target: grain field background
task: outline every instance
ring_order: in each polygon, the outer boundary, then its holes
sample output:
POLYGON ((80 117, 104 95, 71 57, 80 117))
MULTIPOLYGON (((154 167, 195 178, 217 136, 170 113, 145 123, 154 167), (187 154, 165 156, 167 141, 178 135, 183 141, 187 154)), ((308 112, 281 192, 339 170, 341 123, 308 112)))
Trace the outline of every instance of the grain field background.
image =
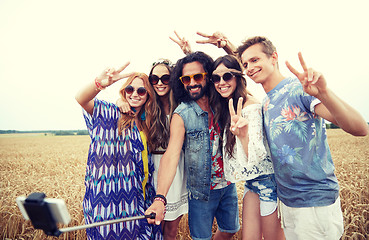
MULTIPOLYGON (((41 230, 35 230, 29 221, 24 220, 15 202, 16 196, 27 196, 33 192, 43 192, 50 198, 60 198, 65 200, 72 220, 68 226, 84 225, 82 209, 82 201, 84 193, 84 177, 88 148, 90 140, 88 136, 54 136, 42 134, 2 134, 0 138, 0 239, 86 239, 86 235, 84 230, 61 234, 59 238, 46 236, 41 230)), ((338 129, 328 129, 328 138, 336 168, 336 174, 339 180, 341 203, 345 224, 345 231, 342 239, 369 239, 369 137, 354 137, 338 129)), ((187 215, 181 221, 177 239, 190 239, 187 223, 187 215)), ((241 200, 243 189, 241 182, 237 186, 239 193, 239 204, 241 208, 241 200)), ((235 235, 233 239, 241 239, 241 231, 235 235)), ((214 224, 213 231, 217 230, 214 224)))

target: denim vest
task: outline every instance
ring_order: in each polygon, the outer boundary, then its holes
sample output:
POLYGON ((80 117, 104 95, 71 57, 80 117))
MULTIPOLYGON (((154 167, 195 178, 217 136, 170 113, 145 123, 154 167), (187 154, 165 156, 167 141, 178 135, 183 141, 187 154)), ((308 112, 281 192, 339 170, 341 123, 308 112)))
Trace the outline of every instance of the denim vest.
POLYGON ((183 145, 185 169, 187 177, 187 188, 189 192, 189 199, 203 200, 207 201, 209 200, 211 179, 211 152, 210 148, 211 144, 210 139, 208 119, 208 113, 202 110, 196 102, 192 101, 187 103, 181 103, 174 112, 178 114, 183 120, 186 133, 184 143, 183 145))

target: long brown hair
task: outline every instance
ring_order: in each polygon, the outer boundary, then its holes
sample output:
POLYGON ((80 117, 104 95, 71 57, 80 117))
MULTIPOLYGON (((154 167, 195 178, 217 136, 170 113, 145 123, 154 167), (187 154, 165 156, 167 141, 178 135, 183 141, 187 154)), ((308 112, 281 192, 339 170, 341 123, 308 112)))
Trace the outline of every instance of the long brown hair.
POLYGON ((148 80, 148 76, 144 73, 135 72, 128 78, 122 86, 119 92, 120 96, 123 101, 127 102, 125 88, 132 83, 135 78, 139 78, 143 80, 144 87, 147 91, 147 99, 146 101, 139 111, 133 114, 122 114, 118 122, 119 136, 122 132, 122 130, 128 127, 133 128, 134 123, 143 131, 147 138, 147 142, 149 147, 149 152, 155 150, 154 145, 154 132, 152 128, 154 120, 157 115, 158 108, 159 108, 157 104, 155 92, 148 80))
MULTIPOLYGON (((155 117, 153 126, 154 144, 155 149, 161 148, 166 149, 169 143, 170 131, 169 132, 170 120, 167 116, 165 112, 161 97, 155 92, 157 103, 159 108, 157 114, 159 114, 155 117)), ((150 71, 149 76, 153 73, 154 69, 159 65, 163 65, 168 71, 171 76, 173 68, 170 61, 166 59, 160 59, 159 61, 154 63, 150 71)), ((171 117, 173 112, 177 105, 179 105, 175 102, 171 88, 167 94, 169 103, 169 113, 171 117)), ((170 84, 167 85, 170 87, 170 84)))
MULTIPOLYGON (((212 102, 220 102, 220 105, 213 111, 215 112, 214 117, 215 121, 219 121, 221 126, 221 132, 225 131, 226 139, 225 150, 227 151, 223 155, 227 154, 233 158, 233 151, 236 140, 235 136, 231 133, 230 129, 230 117, 229 110, 228 99, 221 97, 219 93, 214 95, 210 100, 212 102)), ((237 85, 235 90, 232 94, 231 97, 233 100, 234 109, 237 109, 238 98, 243 97, 243 106, 247 100, 247 96, 251 94, 247 90, 246 86, 247 86, 246 80, 241 73, 243 68, 239 61, 236 57, 229 55, 225 55, 215 60, 214 65, 214 71, 220 64, 224 64, 227 68, 232 69, 238 70, 240 73, 236 74, 236 83, 237 85)))

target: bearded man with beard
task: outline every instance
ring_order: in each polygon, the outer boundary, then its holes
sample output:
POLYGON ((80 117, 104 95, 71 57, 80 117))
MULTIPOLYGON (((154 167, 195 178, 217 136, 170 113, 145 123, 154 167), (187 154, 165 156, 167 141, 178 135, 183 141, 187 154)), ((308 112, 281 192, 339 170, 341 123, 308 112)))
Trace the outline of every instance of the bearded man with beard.
POLYGON ((240 228, 238 206, 238 198, 235 184, 227 181, 224 176, 221 138, 222 126, 215 122, 213 111, 219 110, 219 103, 212 101, 214 95, 217 94, 213 84, 209 84, 213 68, 213 59, 203 52, 194 52, 177 61, 171 77, 171 85, 175 100, 180 104, 173 113, 170 126, 170 138, 168 147, 160 162, 157 193, 153 203, 145 213, 156 213, 156 219, 148 219, 149 223, 160 224, 164 217, 165 211, 166 195, 174 177, 181 149, 184 149, 184 159, 187 178, 187 187, 189 194, 188 198, 189 206, 188 219, 190 232, 192 239, 212 239, 212 225, 215 217, 217 221, 218 227, 213 239, 230 239, 240 228))

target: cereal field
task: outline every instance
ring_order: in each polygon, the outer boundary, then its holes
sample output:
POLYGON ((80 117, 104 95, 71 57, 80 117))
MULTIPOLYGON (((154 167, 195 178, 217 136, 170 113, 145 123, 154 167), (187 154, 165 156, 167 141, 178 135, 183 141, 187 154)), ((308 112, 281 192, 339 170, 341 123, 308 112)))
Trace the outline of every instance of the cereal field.
MULTIPOLYGON (((33 192, 44 192, 49 198, 61 198, 65 200, 72 220, 68 226, 72 226, 84 224, 82 209, 82 200, 84 193, 84 174, 89 141, 89 136, 46 136, 42 134, 17 134, 15 135, 0 135, 0 239, 58 239, 52 237, 48 237, 40 230, 34 230, 30 222, 23 219, 15 203, 16 197, 22 195, 26 196, 33 192)), ((369 137, 353 137, 339 129, 328 129, 328 137, 336 167, 336 173, 339 180, 341 189, 340 194, 345 223, 345 231, 342 239, 369 239, 369 231, 369 137)), ((186 215, 181 221, 177 239, 190 239, 186 215)), ((60 239, 86 239, 84 230, 61 234, 60 239)), ((242 195, 243 187, 239 183, 238 188, 240 198, 242 195)), ((233 239, 241 239, 240 231, 233 239)), ((238 200, 241 208, 241 199, 238 200)))

